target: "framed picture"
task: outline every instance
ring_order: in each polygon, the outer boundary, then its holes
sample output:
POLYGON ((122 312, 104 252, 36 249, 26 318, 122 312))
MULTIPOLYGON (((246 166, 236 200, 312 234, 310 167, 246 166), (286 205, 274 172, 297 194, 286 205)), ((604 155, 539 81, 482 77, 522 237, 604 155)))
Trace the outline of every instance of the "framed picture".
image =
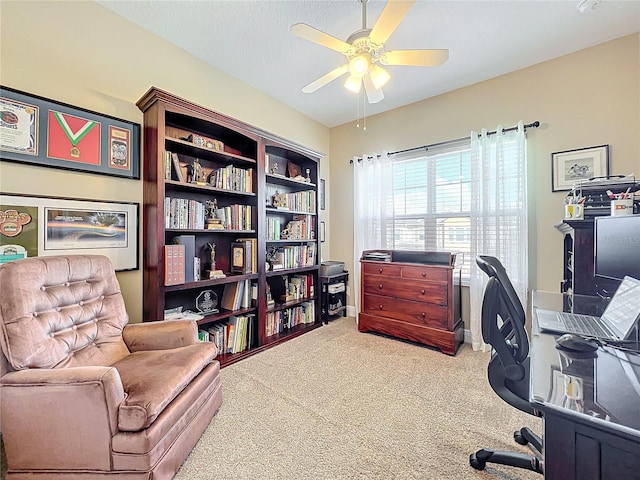
POLYGON ((321 210, 325 210, 326 209, 325 198, 325 181, 324 179, 320 179, 319 187, 318 192, 320 208, 321 210))
POLYGON ((15 259, 10 257, 21 251, 24 257, 76 254, 101 254, 110 258, 116 271, 135 270, 139 269, 138 258, 138 224, 139 204, 93 200, 70 199, 57 197, 43 197, 5 193, 0 193, 0 263, 15 259))
POLYGON ((252 247, 250 242, 231 242, 231 265, 230 272, 235 273, 246 274, 251 273, 251 253, 248 249, 252 247))
POLYGON ((292 162, 288 162, 287 168, 288 176, 291 178, 295 178, 299 176, 302 176, 302 171, 300 166, 292 162))
POLYGON ((324 243, 325 241, 325 223, 323 220, 320 225, 320 239, 321 243, 324 243))
POLYGON ((605 177, 609 175, 609 144, 578 149, 552 153, 552 192, 571 190, 574 184, 596 177, 605 177))
POLYGON ((140 179, 140 125, 135 123, 98 113, 5 87, 0 87, 0 160, 136 179, 140 179))

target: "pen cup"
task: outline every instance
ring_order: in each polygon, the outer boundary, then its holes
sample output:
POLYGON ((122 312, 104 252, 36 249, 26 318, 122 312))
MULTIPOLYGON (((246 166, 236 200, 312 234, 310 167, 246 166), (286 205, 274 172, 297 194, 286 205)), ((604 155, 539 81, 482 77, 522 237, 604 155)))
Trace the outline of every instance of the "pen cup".
POLYGON ((629 199, 611 200, 611 216, 618 216, 633 215, 633 198, 627 198, 629 199))
POLYGON ((565 206, 565 219, 580 220, 584 219, 584 204, 569 204, 565 206))

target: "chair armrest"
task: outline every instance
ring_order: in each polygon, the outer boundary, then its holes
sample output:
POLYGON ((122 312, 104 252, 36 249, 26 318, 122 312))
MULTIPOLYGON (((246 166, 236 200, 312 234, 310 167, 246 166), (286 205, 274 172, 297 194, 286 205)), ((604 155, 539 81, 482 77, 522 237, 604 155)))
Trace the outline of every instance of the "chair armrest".
POLYGON ((78 468, 100 468, 109 469, 111 439, 118 430, 118 409, 125 396, 120 376, 115 367, 90 366, 53 369, 34 369, 11 372, 0 378, 1 396, 0 420, 8 459, 13 468, 20 469, 21 463, 35 465, 45 469, 55 469, 70 453, 81 452, 84 457, 78 460, 78 468))
POLYGON ((126 325, 123 331, 123 338, 125 343, 131 352, 154 350, 163 350, 176 348, 195 344, 198 342, 197 327, 196 321, 191 320, 177 320, 173 321, 162 321, 131 324, 126 325))

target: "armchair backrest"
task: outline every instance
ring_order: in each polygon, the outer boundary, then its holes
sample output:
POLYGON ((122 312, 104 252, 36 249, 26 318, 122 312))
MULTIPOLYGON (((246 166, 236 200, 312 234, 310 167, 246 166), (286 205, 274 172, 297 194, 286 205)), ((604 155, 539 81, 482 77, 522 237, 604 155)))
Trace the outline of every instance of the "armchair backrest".
POLYGON ((112 264, 107 257, 94 255, 70 255, 66 256, 36 257, 0 264, 0 326, 1 330, 0 343, 9 368, 15 370, 34 368, 59 368, 81 366, 108 366, 130 354, 122 338, 122 331, 128 321, 124 302, 112 264))

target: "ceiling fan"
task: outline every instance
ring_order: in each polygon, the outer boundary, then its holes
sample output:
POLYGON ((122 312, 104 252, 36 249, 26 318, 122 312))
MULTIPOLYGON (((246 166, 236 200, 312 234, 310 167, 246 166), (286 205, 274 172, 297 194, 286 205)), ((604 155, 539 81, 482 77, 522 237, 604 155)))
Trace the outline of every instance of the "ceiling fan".
POLYGON ((390 74, 380 65, 429 66, 439 66, 449 58, 448 50, 444 49, 385 51, 384 44, 407 14, 416 0, 404 1, 389 0, 373 28, 369 30, 366 26, 366 0, 360 0, 362 4, 362 29, 353 32, 345 42, 304 23, 298 23, 291 26, 291 32, 295 35, 343 54, 347 58, 347 62, 307 85, 301 90, 306 93, 311 93, 345 74, 350 73, 344 86, 355 93, 359 93, 363 83, 369 103, 377 103, 384 98, 382 87, 390 78, 390 74))

